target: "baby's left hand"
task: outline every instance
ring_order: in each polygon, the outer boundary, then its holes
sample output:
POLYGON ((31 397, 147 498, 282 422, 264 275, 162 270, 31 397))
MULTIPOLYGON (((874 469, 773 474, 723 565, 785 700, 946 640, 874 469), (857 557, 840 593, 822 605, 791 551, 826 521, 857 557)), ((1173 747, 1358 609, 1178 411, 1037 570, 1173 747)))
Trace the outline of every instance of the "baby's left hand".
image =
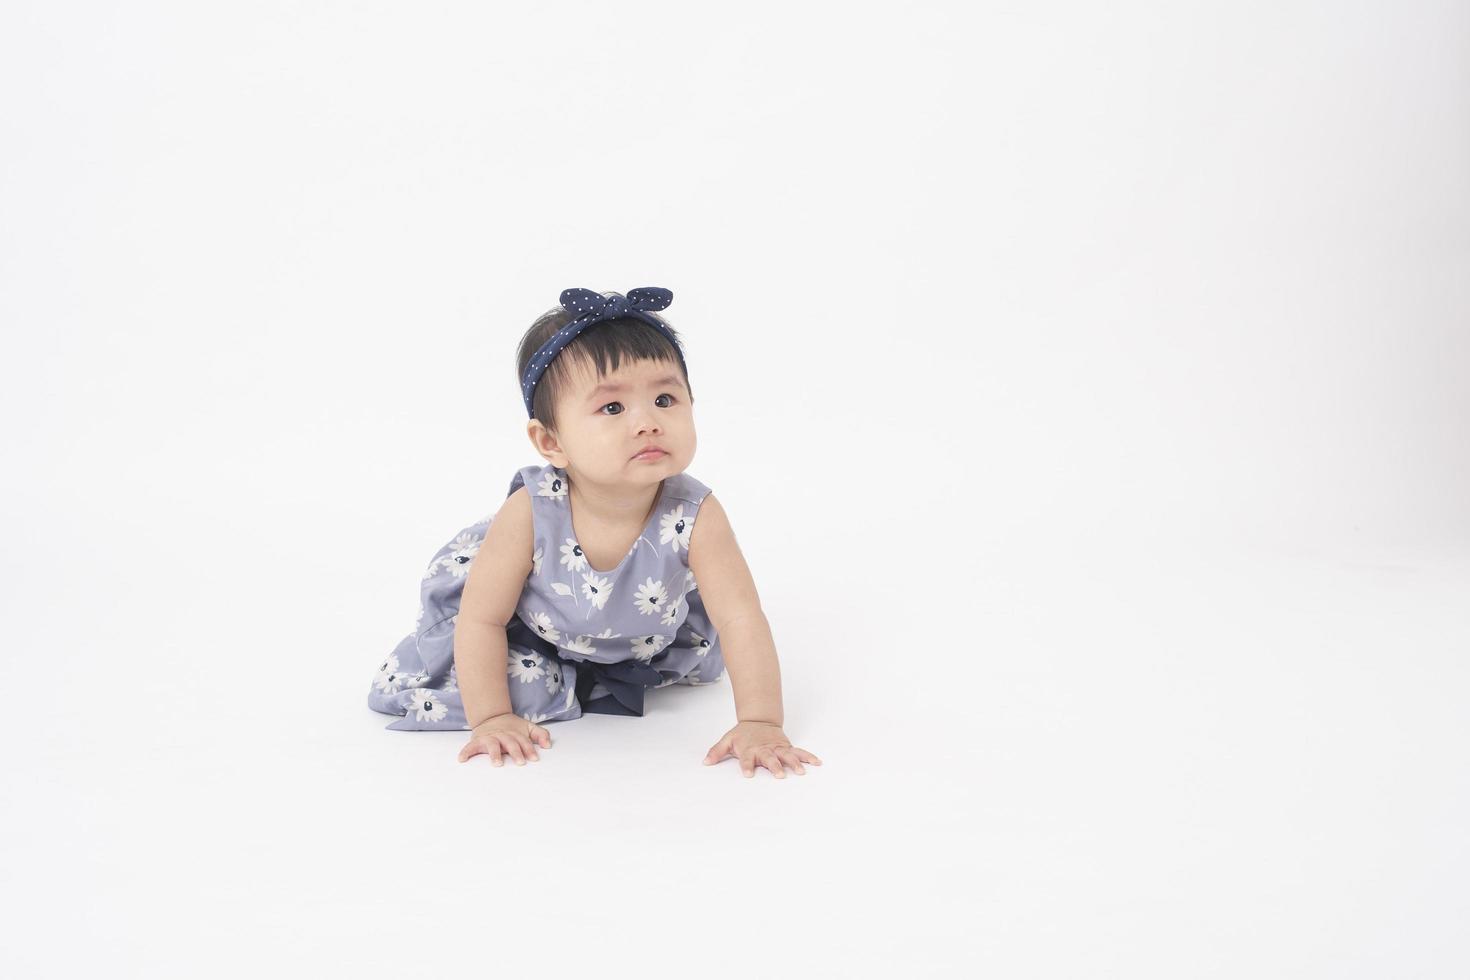
POLYGON ((805 775, 804 762, 821 766, 821 760, 805 750, 792 746, 780 726, 762 722, 738 722, 709 750, 703 762, 707 765, 716 764, 732 754, 739 760, 744 776, 752 778, 757 765, 765 766, 775 778, 785 778, 784 765, 790 765, 798 774, 805 775))

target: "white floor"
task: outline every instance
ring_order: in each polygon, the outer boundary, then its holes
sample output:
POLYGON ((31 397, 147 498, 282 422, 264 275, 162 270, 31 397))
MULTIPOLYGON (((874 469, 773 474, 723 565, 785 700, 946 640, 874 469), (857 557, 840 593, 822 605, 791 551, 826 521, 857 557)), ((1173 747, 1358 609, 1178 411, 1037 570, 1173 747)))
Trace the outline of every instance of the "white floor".
POLYGON ((1470 978, 1470 384, 1469 32, 1463 3, 741 5, 597 4, 166 3, 0 5, 0 515, 0 657, 10 729, 0 790, 0 980, 611 977, 1371 980, 1470 978), (788 735, 827 764, 783 781, 700 760, 734 719, 730 684, 654 691, 645 718, 594 716, 551 727, 555 746, 526 768, 455 762, 463 734, 390 732, 364 702, 376 665, 415 622, 420 570, 446 536, 487 513, 531 456, 512 358, 521 333, 569 287, 624 292, 645 284, 671 288, 698 401, 697 476, 721 495, 755 575, 782 661, 788 735))
POLYGON ((593 716, 551 727, 555 746, 526 768, 455 762, 463 735, 388 732, 362 701, 377 657, 412 620, 409 567, 362 560, 360 538, 333 554, 332 537, 241 526, 222 513, 213 545, 168 535, 144 547, 147 520, 107 536, 74 532, 75 565, 54 554, 25 596, 35 615, 11 629, 35 671, 12 673, 15 746, 7 756, 5 857, 10 976, 457 975, 631 967, 617 976, 955 975, 1172 977, 1459 976, 1470 966, 1459 929, 1466 917, 1467 736, 1470 558, 1329 549, 1297 553, 1198 541, 1006 538, 957 563, 947 593, 894 569, 798 586, 772 554, 752 553, 782 656, 789 736, 826 760, 804 777, 741 779, 734 762, 703 768, 700 756, 733 720, 729 684, 653 691, 645 718, 593 716), (101 604, 90 616, 65 613, 83 588, 101 604))

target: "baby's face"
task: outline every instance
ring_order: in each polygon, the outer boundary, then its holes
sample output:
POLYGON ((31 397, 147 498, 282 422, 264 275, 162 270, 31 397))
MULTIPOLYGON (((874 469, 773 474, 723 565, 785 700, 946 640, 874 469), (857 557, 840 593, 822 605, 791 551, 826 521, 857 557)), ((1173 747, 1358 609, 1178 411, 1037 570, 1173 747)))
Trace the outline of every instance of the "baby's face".
POLYGON ((585 480, 608 487, 643 488, 684 471, 691 462, 697 445, 690 395, 677 366, 667 361, 626 361, 599 380, 594 370, 579 360, 572 363, 573 382, 562 390, 556 407, 558 428, 555 452, 538 442, 533 430, 532 441, 550 462, 585 480), (638 454, 649 445, 665 451, 647 458, 638 454))

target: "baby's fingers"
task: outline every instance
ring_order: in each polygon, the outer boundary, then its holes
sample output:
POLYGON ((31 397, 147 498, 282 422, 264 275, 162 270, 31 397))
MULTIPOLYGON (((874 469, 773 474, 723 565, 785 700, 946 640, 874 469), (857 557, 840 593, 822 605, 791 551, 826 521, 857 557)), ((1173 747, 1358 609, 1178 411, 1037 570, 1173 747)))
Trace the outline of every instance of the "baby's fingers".
POLYGON ((517 735, 518 743, 518 748, 520 742, 524 742, 524 749, 527 759, 534 761, 539 761, 539 755, 534 744, 534 740, 525 738, 517 735))
POLYGON ((784 779, 786 775, 783 762, 774 749, 763 749, 759 754, 760 761, 772 774, 775 778, 784 779))
POLYGON ((505 733, 500 736, 507 755, 515 761, 517 765, 525 765, 525 757, 519 739, 514 735, 509 733, 505 733))
POLYGON ((704 762, 708 765, 716 764, 732 754, 739 758, 738 754, 732 747, 732 740, 728 734, 711 747, 706 756, 704 762))
POLYGON ((461 763, 480 754, 490 754, 492 764, 499 767, 502 763, 501 758, 501 747, 493 737, 487 736, 482 736, 474 738, 462 748, 458 758, 461 763))
POLYGON ((803 761, 810 764, 820 766, 822 763, 820 759, 811 753, 799 748, 793 746, 789 749, 803 761))
POLYGON ((795 750, 789 747, 777 747, 774 751, 777 753, 782 762, 788 764, 796 773, 804 775, 805 771, 801 761, 795 750))

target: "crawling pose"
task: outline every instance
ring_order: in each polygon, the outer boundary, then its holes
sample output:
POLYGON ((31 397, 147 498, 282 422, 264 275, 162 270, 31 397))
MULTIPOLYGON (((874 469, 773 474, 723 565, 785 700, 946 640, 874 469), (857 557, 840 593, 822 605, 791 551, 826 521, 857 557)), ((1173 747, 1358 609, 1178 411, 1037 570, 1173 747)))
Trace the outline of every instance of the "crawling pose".
POLYGON ((517 360, 531 443, 547 463, 517 470, 498 512, 462 530, 437 552, 422 581, 420 621, 381 665, 368 696, 371 709, 400 717, 387 727, 396 730, 470 730, 459 761, 484 753, 498 767, 507 755, 520 765, 552 744, 543 723, 576 719, 585 712, 642 715, 646 688, 718 682, 729 667, 739 721, 708 750, 706 765, 734 755, 747 777, 760 765, 779 777, 821 761, 785 737, 778 662, 769 627, 725 512, 708 487, 685 471, 697 449, 691 393, 680 340, 656 312, 673 301, 669 290, 646 286, 623 295, 570 288, 522 337, 517 360))

